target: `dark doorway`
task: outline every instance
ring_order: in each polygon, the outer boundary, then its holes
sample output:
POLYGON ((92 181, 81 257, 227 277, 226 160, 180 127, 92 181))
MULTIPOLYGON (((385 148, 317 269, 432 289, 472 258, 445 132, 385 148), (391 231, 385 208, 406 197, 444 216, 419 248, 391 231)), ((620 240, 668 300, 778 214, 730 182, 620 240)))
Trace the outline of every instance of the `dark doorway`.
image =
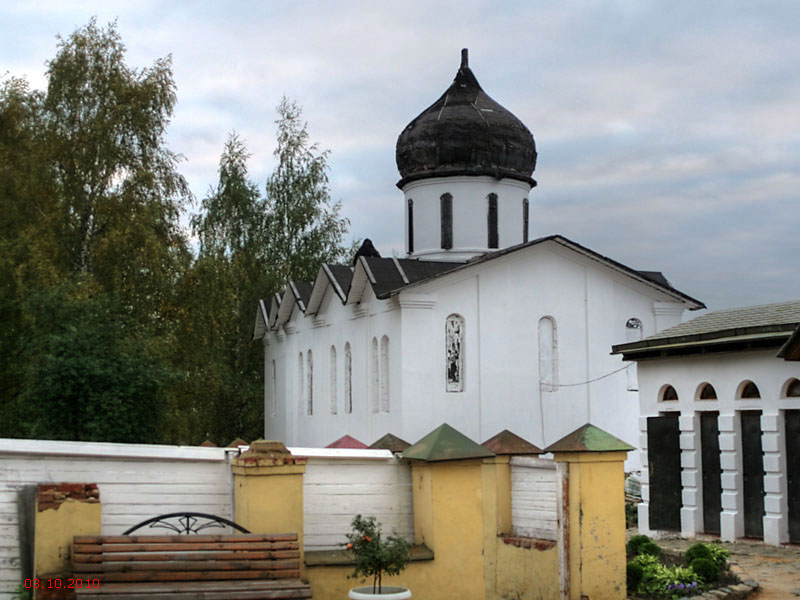
POLYGON ((650 500, 649 505, 649 527, 654 530, 680 530, 681 486, 681 475, 678 413, 670 416, 648 417, 648 452, 650 500))
POLYGON ((718 412, 702 412, 700 416, 701 434, 701 446, 704 532, 715 534, 720 534, 721 492, 721 474, 719 441, 718 412))
POLYGON ((762 411, 741 411, 743 483, 744 531, 745 537, 758 538, 763 538, 764 494, 764 473, 760 418, 762 411))
POLYGON ((787 410, 785 414, 786 454, 789 534, 790 542, 800 543, 800 410, 787 410))

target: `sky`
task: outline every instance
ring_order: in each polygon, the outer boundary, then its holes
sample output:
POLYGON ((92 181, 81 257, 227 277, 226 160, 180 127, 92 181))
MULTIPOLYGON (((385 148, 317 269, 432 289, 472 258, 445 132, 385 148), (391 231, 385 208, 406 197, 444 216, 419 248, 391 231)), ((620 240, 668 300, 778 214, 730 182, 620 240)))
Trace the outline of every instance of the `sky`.
POLYGON ((179 98, 167 136, 169 148, 185 157, 179 168, 199 202, 216 182, 219 156, 229 132, 237 131, 251 151, 250 175, 262 188, 274 165, 276 107, 284 94, 302 106, 311 139, 329 151, 331 197, 340 202, 354 238, 370 237, 383 255, 403 254, 403 194, 396 186, 395 142, 403 128, 447 89, 460 65, 460 48, 470 48, 470 66, 486 92, 529 126, 539 154, 532 194, 531 238, 558 233, 638 270, 661 270, 675 287, 715 309, 800 299, 800 50, 800 2, 744 0, 479 1, 271 1, 247 2, 8 0, 0 4, 0 75, 25 76, 34 88, 46 88, 46 62, 57 54, 57 33, 65 37, 95 16, 101 26, 115 20, 131 66, 143 68, 170 54, 179 98))

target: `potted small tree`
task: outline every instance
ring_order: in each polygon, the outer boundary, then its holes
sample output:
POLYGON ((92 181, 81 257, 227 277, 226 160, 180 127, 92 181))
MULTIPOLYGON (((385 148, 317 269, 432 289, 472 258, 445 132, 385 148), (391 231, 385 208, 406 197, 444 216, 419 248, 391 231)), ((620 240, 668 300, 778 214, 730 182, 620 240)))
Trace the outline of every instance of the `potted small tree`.
POLYGON ((365 518, 359 514, 354 517, 352 523, 352 532, 346 536, 350 542, 345 545, 355 556, 355 568, 351 578, 362 578, 362 583, 367 577, 372 577, 372 585, 354 588, 349 591, 348 597, 352 600, 405 600, 412 597, 411 593, 406 587, 382 585, 382 574, 393 575, 399 574, 407 565, 410 559, 409 546, 405 540, 395 535, 389 536, 384 539, 381 532, 381 527, 373 516, 365 518))

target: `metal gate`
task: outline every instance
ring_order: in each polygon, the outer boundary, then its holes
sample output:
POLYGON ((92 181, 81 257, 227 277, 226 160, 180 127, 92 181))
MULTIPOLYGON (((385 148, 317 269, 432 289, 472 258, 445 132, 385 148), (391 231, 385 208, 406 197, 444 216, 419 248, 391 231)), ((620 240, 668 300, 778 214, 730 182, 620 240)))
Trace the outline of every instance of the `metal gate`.
POLYGON ((720 534, 721 495, 721 475, 718 418, 718 412, 702 412, 700 416, 703 504, 703 515, 704 531, 707 533, 720 534))
POLYGON ((742 411, 740 415, 741 419, 742 443, 744 525, 744 537, 763 538, 764 494, 764 471, 760 419, 762 411, 742 411))
POLYGON ((786 455, 788 508, 789 540, 794 543, 800 543, 800 410, 786 410, 785 415, 786 455))
POLYGON ((678 414, 648 418, 648 453, 649 475, 649 519, 650 530, 680 530, 681 486, 681 476, 679 430, 678 414))

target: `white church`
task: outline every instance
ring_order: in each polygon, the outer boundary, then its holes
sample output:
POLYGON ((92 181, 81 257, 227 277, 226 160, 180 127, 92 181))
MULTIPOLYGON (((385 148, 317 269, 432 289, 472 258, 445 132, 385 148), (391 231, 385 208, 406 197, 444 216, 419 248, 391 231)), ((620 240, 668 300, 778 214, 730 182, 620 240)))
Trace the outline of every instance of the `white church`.
MULTIPOLYGON (((660 272, 640 271, 617 262, 558 234, 529 240, 537 150, 528 127, 483 91, 468 64, 467 50, 451 87, 404 129, 397 140, 396 155, 405 212, 405 256, 380 257, 367 240, 351 266, 322 264, 314 282, 290 282, 284 292, 259 303, 253 337, 263 340, 265 355, 265 415, 267 439, 281 439, 289 446, 324 447, 347 433, 369 445, 388 432, 413 443, 444 421, 480 443, 506 428, 542 448, 588 421, 633 445, 639 440, 637 366, 609 353, 613 345, 638 340, 681 322, 684 311, 704 308, 703 303, 674 288, 660 272)), ((631 453, 628 469, 639 468, 638 453, 631 453)))

